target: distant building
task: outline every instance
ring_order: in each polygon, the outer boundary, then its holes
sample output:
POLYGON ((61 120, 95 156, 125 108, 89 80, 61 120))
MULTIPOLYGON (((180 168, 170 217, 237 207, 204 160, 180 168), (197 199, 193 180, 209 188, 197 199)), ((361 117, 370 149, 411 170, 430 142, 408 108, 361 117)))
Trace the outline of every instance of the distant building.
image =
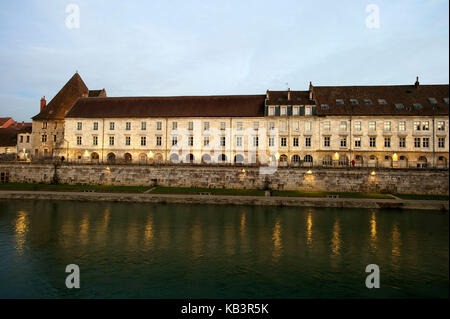
POLYGON ((4 118, 0 118, 0 128, 7 128, 15 124, 15 122, 12 118, 8 117, 4 118))
POLYGON ((14 128, 0 128, 0 155, 10 155, 17 154, 17 130, 14 128))
POLYGON ((32 130, 31 122, 30 125, 22 125, 21 127, 17 132, 17 153, 20 159, 23 160, 30 160, 31 158, 32 146, 31 142, 32 130))

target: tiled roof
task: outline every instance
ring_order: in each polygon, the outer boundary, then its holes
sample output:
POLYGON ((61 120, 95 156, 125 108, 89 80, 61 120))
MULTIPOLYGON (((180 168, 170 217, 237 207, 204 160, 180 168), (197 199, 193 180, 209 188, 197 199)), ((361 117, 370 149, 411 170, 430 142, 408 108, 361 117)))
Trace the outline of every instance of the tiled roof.
POLYGON ((76 100, 80 97, 88 95, 88 89, 78 73, 75 73, 72 77, 57 94, 47 105, 42 112, 32 118, 33 120, 56 119, 63 119, 66 113, 72 106, 76 100))
POLYGON ((318 105, 318 115, 425 115, 449 115, 449 105, 443 100, 449 97, 449 85, 420 85, 416 87, 413 85, 404 85, 400 86, 317 86, 313 88, 314 97, 318 105), (337 98, 343 100, 343 106, 336 103, 337 98), (429 98, 436 98, 436 104, 430 103, 429 98), (350 99, 356 99, 359 104, 351 104, 350 99), (378 99, 384 99, 387 104, 379 104, 378 99), (365 104, 364 99, 370 100, 372 104, 365 104), (321 104, 327 104, 328 108, 322 108, 321 104))
POLYGON ((173 97, 130 97, 80 98, 66 115, 67 118, 122 118, 145 117, 264 117, 264 107, 265 95, 236 95, 234 96, 195 96, 173 97))
POLYGON ((88 97, 106 97, 106 90, 104 89, 100 89, 102 90, 89 90, 88 97))
POLYGON ((16 146, 17 142, 17 130, 14 128, 0 128, 0 146, 4 147, 5 146, 16 146))
POLYGON ((314 105, 315 103, 314 101, 309 99, 309 91, 267 91, 268 97, 266 104, 269 105, 314 105), (288 95, 290 95, 290 99, 288 99, 288 95))
POLYGON ((14 120, 10 117, 3 117, 5 118, 0 118, 0 128, 2 127, 9 122, 10 122, 5 128, 13 124, 14 124, 14 120))

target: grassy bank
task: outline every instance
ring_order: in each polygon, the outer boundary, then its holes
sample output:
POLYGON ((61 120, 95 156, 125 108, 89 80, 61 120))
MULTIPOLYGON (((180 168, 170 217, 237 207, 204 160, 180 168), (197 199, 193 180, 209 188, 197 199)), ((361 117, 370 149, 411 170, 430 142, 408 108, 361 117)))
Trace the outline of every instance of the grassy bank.
POLYGON ((135 193, 141 193, 151 188, 150 187, 134 186, 115 186, 93 185, 61 185, 39 184, 17 183, 7 183, 5 184, 0 184, 0 190, 14 190, 37 191, 61 191, 82 192, 86 191, 103 192, 135 193))

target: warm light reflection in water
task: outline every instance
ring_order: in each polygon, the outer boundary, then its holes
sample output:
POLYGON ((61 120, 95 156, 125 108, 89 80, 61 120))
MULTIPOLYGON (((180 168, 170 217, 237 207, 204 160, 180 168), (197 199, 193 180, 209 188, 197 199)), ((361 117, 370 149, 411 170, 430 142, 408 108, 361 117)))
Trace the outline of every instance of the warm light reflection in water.
POLYGON ((397 224, 395 223, 393 227, 392 234, 392 255, 396 257, 400 257, 401 255, 401 247, 400 249, 401 243, 401 236, 399 228, 397 224))
POLYGON ((196 219, 193 223, 192 228, 192 252, 194 257, 198 257, 201 255, 202 235, 202 227, 199 222, 197 217, 196 219))
POLYGON ((371 212, 370 223, 370 246, 374 251, 377 247, 376 248, 377 233, 376 216, 376 212, 374 211, 371 212))
POLYGON ((276 260, 281 256, 282 252, 282 247, 283 249, 281 238, 281 231, 280 218, 277 218, 275 225, 273 229, 272 239, 273 243, 273 258, 276 260))
POLYGON ((313 226, 312 218, 312 212, 309 210, 308 212, 306 226, 306 237, 307 241, 306 242, 308 247, 311 248, 312 248, 312 224, 313 226))
POLYGON ((240 226, 240 230, 241 238, 244 234, 245 236, 246 224, 246 215, 245 211, 242 211, 241 215, 240 226))
POLYGON ((82 218, 80 222, 80 233, 79 231, 80 242, 84 245, 86 245, 88 241, 89 222, 89 213, 83 213, 82 216, 82 218))
POLYGON ((341 244, 340 231, 340 226, 339 221, 336 217, 333 227, 332 238, 331 243, 331 247, 332 255, 340 255, 341 244))
POLYGON ((16 249, 18 254, 22 255, 24 251, 24 245, 26 240, 26 236, 28 231, 28 227, 29 223, 28 218, 28 212, 24 211, 18 211, 17 216, 15 223, 15 227, 16 249))
POLYGON ((144 238, 145 238, 145 242, 147 245, 151 245, 152 244, 153 234, 153 217, 150 213, 147 218, 145 229, 144 238))

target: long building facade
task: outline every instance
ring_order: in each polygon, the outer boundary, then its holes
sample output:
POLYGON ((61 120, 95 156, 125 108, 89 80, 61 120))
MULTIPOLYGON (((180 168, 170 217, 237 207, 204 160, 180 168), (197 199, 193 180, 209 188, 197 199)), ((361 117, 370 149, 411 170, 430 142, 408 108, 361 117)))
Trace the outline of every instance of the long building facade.
MULTIPOLYGON (((81 88, 72 92, 70 106, 65 105, 60 113, 64 116, 52 120, 44 107, 34 119, 33 128, 35 159, 51 152, 52 156, 73 162, 90 163, 132 163, 136 164, 171 163, 274 165, 281 166, 350 166, 408 168, 448 168, 449 151, 448 134, 449 118, 449 85, 420 85, 417 79, 415 84, 398 86, 367 86, 327 87, 310 85, 307 91, 269 91, 260 95, 203 96, 171 97, 106 97, 105 91, 89 91, 85 85, 74 85, 81 88), (62 130, 54 134, 49 130, 56 125, 62 130), (54 144, 47 142, 52 134, 56 136, 54 144)), ((77 73, 75 81, 82 81, 77 73)))

